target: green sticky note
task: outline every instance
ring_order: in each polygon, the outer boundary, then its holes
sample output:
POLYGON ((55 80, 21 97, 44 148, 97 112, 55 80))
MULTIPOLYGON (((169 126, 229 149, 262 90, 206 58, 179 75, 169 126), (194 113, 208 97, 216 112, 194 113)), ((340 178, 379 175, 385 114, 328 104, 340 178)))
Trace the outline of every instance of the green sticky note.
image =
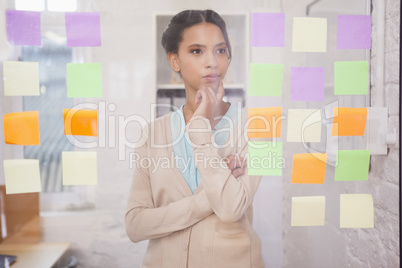
POLYGON ((63 181, 63 185, 97 185, 97 152, 62 152, 62 167, 63 181))
POLYGON ((270 64, 250 63, 249 88, 249 96, 281 96, 282 92, 283 76, 284 65, 280 64, 270 64))
POLYGON ((339 150, 337 157, 337 164, 335 168, 335 181, 345 181, 364 180, 368 180, 368 176, 370 159, 370 150, 339 150))
POLYGON ((67 96, 70 97, 82 98, 91 97, 102 97, 102 86, 101 67, 101 63, 92 63, 76 64, 68 63, 67 66, 67 96))
POLYGON ((285 162, 282 156, 282 142, 266 142, 250 141, 248 146, 249 152, 248 161, 247 159, 248 167, 248 175, 257 175, 278 176, 282 176, 282 170, 284 167, 285 162))
POLYGON ((334 62, 334 95, 367 95, 369 87, 369 65, 368 61, 344 61, 340 62, 334 62))

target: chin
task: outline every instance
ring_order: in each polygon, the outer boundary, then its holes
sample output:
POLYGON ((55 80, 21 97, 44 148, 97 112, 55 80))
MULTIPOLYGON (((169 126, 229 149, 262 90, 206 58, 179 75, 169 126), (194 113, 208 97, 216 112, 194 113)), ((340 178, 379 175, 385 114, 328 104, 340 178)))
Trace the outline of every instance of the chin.
POLYGON ((212 87, 216 92, 218 89, 219 85, 219 81, 215 81, 217 82, 212 82, 206 83, 205 87, 206 86, 208 86, 212 87))

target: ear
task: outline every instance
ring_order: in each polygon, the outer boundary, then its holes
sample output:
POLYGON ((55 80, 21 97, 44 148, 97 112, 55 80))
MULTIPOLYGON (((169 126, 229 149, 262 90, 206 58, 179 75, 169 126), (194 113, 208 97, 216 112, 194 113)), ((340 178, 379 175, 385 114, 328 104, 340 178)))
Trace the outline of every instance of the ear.
POLYGON ((175 53, 173 53, 169 52, 168 54, 168 58, 171 68, 176 72, 180 72, 180 67, 178 55, 175 53))

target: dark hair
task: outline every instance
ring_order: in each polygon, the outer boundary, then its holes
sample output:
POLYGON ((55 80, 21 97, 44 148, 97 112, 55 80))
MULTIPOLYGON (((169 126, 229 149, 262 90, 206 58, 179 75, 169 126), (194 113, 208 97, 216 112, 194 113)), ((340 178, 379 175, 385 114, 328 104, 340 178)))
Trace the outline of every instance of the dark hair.
POLYGON ((228 36, 226 29, 226 23, 219 14, 212 10, 186 10, 177 14, 170 20, 169 24, 162 34, 162 38, 161 43, 167 54, 168 53, 178 53, 178 47, 182 40, 182 36, 185 29, 194 25, 205 22, 207 23, 211 23, 219 27, 221 30, 228 49, 228 55, 231 60, 231 48, 228 36))

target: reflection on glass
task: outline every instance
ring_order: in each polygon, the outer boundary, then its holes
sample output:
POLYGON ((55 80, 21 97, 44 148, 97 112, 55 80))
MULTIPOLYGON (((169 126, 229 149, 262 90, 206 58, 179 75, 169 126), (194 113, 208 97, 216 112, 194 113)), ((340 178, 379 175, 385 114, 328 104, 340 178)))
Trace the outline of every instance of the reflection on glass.
POLYGON ((72 61, 72 49, 67 47, 64 42, 58 42, 49 38, 42 38, 42 47, 31 47, 27 46, 22 48, 22 61, 39 62, 39 71, 41 91, 41 96, 27 96, 23 98, 24 111, 39 111, 39 118, 41 146, 24 146, 24 159, 39 159, 43 192, 54 192, 65 191, 71 188, 62 186, 62 173, 61 156, 63 151, 71 151, 74 147, 66 138, 64 134, 63 117, 63 107, 67 108, 73 106, 73 99, 68 99, 66 92, 66 64, 72 61))

